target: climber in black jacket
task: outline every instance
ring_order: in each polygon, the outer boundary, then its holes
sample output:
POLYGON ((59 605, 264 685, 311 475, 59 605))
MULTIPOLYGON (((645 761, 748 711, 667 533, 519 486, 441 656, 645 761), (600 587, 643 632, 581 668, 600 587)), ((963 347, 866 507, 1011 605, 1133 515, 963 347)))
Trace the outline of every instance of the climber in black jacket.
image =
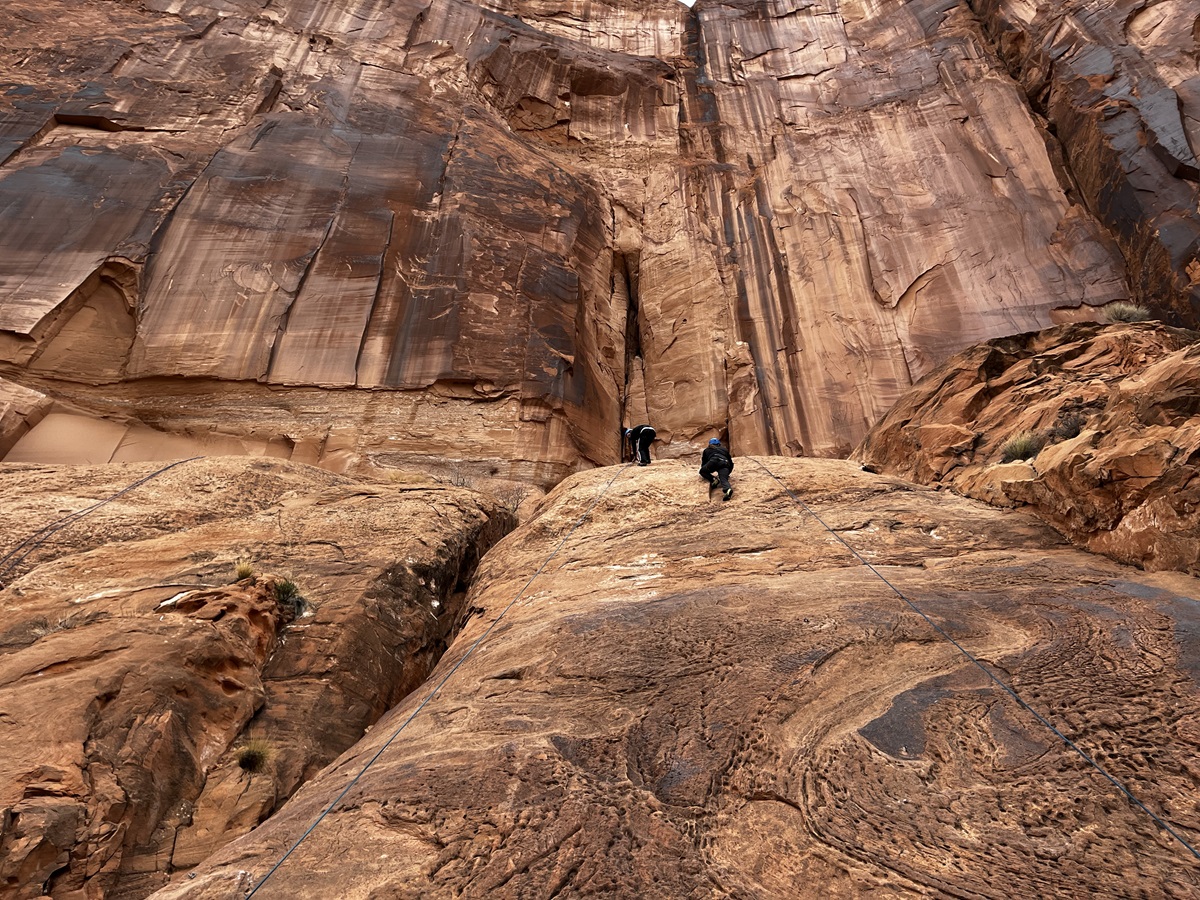
POLYGON ((726 502, 733 496, 733 490, 729 481, 729 476, 734 466, 733 460, 729 451, 714 437, 702 453, 702 464, 699 471, 700 477, 709 482, 710 488, 719 487, 723 490, 723 498, 726 502))
POLYGON ((623 433, 629 444, 631 461, 636 461, 639 466, 649 465, 651 461, 649 452, 649 448, 656 436, 656 430, 651 426, 647 424, 628 429, 623 433))

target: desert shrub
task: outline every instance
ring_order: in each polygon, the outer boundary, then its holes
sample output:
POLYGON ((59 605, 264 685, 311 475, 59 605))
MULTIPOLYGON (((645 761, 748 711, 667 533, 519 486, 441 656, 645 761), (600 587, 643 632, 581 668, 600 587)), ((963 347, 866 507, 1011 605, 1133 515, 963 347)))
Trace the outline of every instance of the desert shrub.
POLYGON ((39 639, 60 629, 51 624, 49 620, 44 617, 38 617, 26 624, 30 636, 35 640, 39 639))
POLYGON ((236 758, 238 766, 243 770, 251 774, 256 774, 264 771, 274 752, 272 745, 263 739, 249 739, 238 749, 236 758))
POLYGON ((495 491, 493 495, 505 510, 516 515, 521 505, 529 494, 528 489, 520 486, 514 486, 495 491))
POLYGON ((239 560, 236 565, 235 570, 235 581, 241 581, 255 577, 252 565, 249 561, 243 560, 239 560))
POLYGON ((1105 320, 1110 323, 1123 323, 1148 321, 1151 317, 1151 313, 1146 307, 1129 302, 1117 301, 1103 306, 1103 315, 1105 320))
POLYGON ((1017 434, 1008 440, 1001 448, 1001 461, 1007 463, 1019 460, 1025 460, 1036 456, 1045 444, 1045 438, 1035 432, 1025 431, 1017 434))
POLYGON ((98 610, 92 610, 58 617, 53 620, 43 617, 36 618, 25 625, 29 635, 35 640, 45 637, 51 634, 86 626, 108 618, 110 613, 98 610))
POLYGON ((299 586, 289 578, 275 582, 273 589, 276 601, 289 612, 294 619, 303 615, 309 608, 309 604, 302 595, 299 586))
POLYGON ((298 585, 289 579, 285 579, 275 583, 274 588, 275 597, 281 603, 289 603, 293 602, 300 597, 300 591, 298 585))

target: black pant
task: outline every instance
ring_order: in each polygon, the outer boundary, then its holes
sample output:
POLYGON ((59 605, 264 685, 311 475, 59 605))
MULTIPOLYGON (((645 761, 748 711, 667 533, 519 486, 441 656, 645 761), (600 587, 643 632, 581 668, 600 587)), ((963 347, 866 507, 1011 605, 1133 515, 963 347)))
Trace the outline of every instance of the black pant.
POLYGON ((700 467, 700 476, 711 483, 713 474, 717 476, 720 487, 724 490, 730 489, 729 477, 733 468, 728 463, 723 460, 714 458, 700 467))
POLYGON ((632 454, 634 459, 641 465, 647 465, 651 463, 649 448, 656 436, 656 432, 651 428, 644 428, 636 435, 636 442, 632 448, 632 454))

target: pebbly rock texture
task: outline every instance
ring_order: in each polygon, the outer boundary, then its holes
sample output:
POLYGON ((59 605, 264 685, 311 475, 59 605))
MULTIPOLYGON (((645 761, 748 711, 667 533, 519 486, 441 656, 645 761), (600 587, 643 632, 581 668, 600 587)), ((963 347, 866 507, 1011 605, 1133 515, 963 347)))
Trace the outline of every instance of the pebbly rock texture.
POLYGON ((1004 506, 1028 505, 1078 545, 1151 570, 1172 569, 1200 576, 1200 334, 1149 323, 1111 326, 1073 325, 991 341, 956 355, 924 379, 878 424, 854 455, 875 469, 925 484, 951 487, 958 492, 1004 506), (1027 460, 1006 461, 1005 450, 1022 433, 1032 436, 1034 455, 1027 460))
POLYGON ((1171 572, 1148 575, 1072 548, 1036 518, 863 472, 849 462, 763 458, 778 482, 747 457, 738 457, 731 502, 708 495, 691 465, 673 462, 585 473, 568 480, 484 561, 468 602, 484 611, 464 629, 429 681, 259 829, 225 848, 189 878, 155 895, 158 900, 227 900, 261 884, 255 898, 392 898, 600 896, 661 898, 900 897, 1196 896, 1200 875, 1193 857, 988 678, 789 498, 785 484, 943 629, 1195 846, 1199 833, 1200 684, 1195 631, 1198 580, 1171 572), (268 881, 266 873, 505 609, 507 613, 473 654, 268 881))
MULTIPOLYGON (((401 2, 201 0, 194 3, 12 0, 0 33, 0 223, 13 244, 0 262, 0 374, 50 397, 76 420, 49 419, 15 450, 20 459, 129 460, 242 450, 348 470, 376 464, 442 466, 448 457, 477 471, 549 485, 578 468, 617 460, 617 426, 649 418, 672 455, 686 455, 715 433, 726 433, 741 452, 843 455, 917 378, 955 351, 986 338, 1091 316, 1093 307, 1130 295, 1119 247, 1071 192, 1036 118, 966 6, 937 0, 874 3, 706 2, 691 10, 672 0, 545 3, 535 0, 401 2)), ((1179 210, 1193 202, 1186 183, 1154 185, 1179 210)))
POLYGON ((482 553, 512 524, 511 514, 467 490, 429 484, 370 484, 278 460, 207 459, 184 462, 54 531, 37 530, 109 497, 156 470, 148 465, 84 468, 0 467, 6 527, 0 578, 0 895, 13 898, 141 898, 263 820, 303 782, 359 738, 378 717, 424 679, 466 613, 464 586, 482 553), (257 572, 232 583, 238 562, 257 572), (42 544, 12 545, 27 534, 46 538, 42 544))
POLYGON ((1068 177, 1088 205, 1115 237, 1127 261, 1133 296, 1163 312, 1173 324, 1195 326, 1200 309, 1200 145, 1200 58, 1196 54, 1200 14, 1192 0, 1070 0, 969 0, 1007 66, 1061 145, 1068 177))

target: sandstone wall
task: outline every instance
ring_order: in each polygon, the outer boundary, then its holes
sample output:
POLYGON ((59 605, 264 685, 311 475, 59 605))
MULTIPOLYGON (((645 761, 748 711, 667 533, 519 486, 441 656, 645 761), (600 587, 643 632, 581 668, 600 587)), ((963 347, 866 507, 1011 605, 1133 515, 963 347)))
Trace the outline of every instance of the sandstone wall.
POLYGON ((1195 154, 1200 146, 1200 60, 1195 53, 1200 12, 1187 0, 1056 3, 1037 0, 972 0, 971 5, 978 13, 1010 71, 1061 143, 1070 176, 1079 194, 1116 238, 1126 259, 1134 296, 1161 312, 1169 322, 1194 327, 1200 307, 1200 165, 1195 154))
MULTIPOLYGON (((649 417, 675 456, 725 432, 741 452, 845 454, 911 383, 948 355, 977 340, 1083 317, 1096 305, 1129 295, 1120 247, 1086 210, 1042 125, 967 7, 939 0, 873 3, 703 2, 692 10, 674 2, 473 4, 295 0, 266 8, 241 0, 135 4, 16 3, 3 28, 0 76, 15 86, 3 96, 0 224, 11 246, 0 264, 0 362, 6 376, 69 407, 201 441, 214 432, 247 448, 340 467, 458 458, 487 471, 550 484, 574 468, 616 460, 618 425, 649 417)), ((1187 60, 1157 29, 1138 45, 1139 58, 1182 72, 1187 60)), ((1187 166, 1156 186, 1186 223, 1187 166)), ((1097 157, 1083 149, 1066 154, 1081 171, 1097 157)))

